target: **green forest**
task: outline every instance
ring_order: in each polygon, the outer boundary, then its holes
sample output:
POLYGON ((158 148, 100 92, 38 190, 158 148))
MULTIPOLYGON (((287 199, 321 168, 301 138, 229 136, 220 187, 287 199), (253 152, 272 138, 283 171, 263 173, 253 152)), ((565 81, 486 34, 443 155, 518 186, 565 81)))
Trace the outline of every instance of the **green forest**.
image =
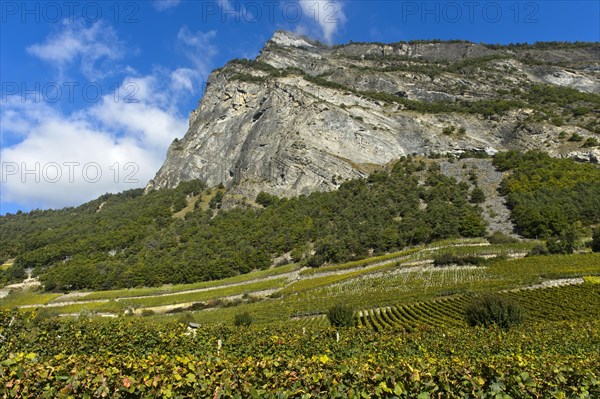
POLYGON ((600 223, 600 168, 594 165, 577 163, 569 159, 556 159, 543 152, 520 153, 515 151, 496 154, 493 163, 499 170, 513 172, 502 181, 501 191, 506 198, 519 234, 529 238, 545 238, 562 235, 566 231, 600 223))
MULTIPOLYGON (((260 193, 256 199, 246 199, 246 206, 225 210, 220 208, 224 190, 206 187, 200 180, 181 183, 176 189, 165 189, 146 193, 141 189, 106 195, 78 207, 7 215, 0 218, 0 234, 2 238, 0 261, 15 259, 13 265, 0 271, 0 283, 22 280, 26 269, 31 268, 49 291, 93 290, 185 283, 219 279, 270 267, 278 256, 289 254, 291 259, 282 262, 300 262, 311 267, 356 260, 446 238, 486 236, 486 227, 481 208, 470 200, 474 194, 468 184, 440 174, 438 162, 407 157, 383 171, 374 172, 366 179, 347 181, 335 191, 288 199, 260 193)), ((508 171, 500 189, 507 199, 519 235, 532 238, 550 238, 576 228, 580 231, 600 222, 600 169, 594 165, 577 163, 567 159, 556 159, 539 152, 497 154, 492 162, 499 170, 508 171)))
POLYGON ((2 257, 16 259, 13 267, 4 272, 4 280, 22 277, 24 268, 33 268, 49 290, 102 289, 139 286, 154 286, 166 283, 189 283, 223 278, 271 266, 273 257, 291 252, 292 260, 305 262, 309 266, 353 260, 443 238, 484 236, 486 227, 481 215, 481 209, 469 202, 469 185, 441 175, 435 166, 425 171, 425 164, 404 158, 388 171, 376 172, 366 179, 345 182, 336 192, 318 193, 291 199, 280 199, 261 192, 257 199, 257 205, 217 211, 218 203, 214 195, 210 205, 215 209, 198 207, 181 218, 173 217, 173 213, 185 207, 187 196, 210 195, 202 182, 194 181, 185 183, 173 190, 160 190, 144 195, 141 189, 114 195, 106 195, 79 207, 55 211, 40 211, 3 217, 0 224, 4 245, 2 257), (420 175, 425 184, 419 185, 420 175))

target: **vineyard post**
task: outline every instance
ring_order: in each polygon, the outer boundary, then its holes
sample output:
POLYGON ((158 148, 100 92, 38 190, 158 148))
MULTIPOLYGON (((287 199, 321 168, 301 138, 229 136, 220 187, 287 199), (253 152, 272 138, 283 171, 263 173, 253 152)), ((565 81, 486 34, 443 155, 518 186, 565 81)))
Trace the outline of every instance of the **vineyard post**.
POLYGON ((222 347, 222 340, 220 339, 218 339, 217 344, 217 354, 220 354, 220 351, 222 347))
POLYGON ((339 332, 336 331, 336 342, 339 342, 340 338, 340 336, 339 332))

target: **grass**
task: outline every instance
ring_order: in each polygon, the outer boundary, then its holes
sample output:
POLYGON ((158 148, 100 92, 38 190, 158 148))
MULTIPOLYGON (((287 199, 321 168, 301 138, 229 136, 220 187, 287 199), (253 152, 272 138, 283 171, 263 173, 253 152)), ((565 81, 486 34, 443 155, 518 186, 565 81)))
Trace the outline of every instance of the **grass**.
POLYGON ((192 302, 198 302, 230 296, 278 288, 282 287, 288 279, 283 278, 281 279, 276 279, 256 282, 244 285, 220 288, 212 290, 163 296, 155 297, 128 299, 124 298, 120 302, 127 306, 140 307, 150 307, 192 302))
POLYGON ((302 271, 299 275, 308 276, 330 272, 347 270, 370 265, 376 263, 394 259, 412 254, 418 252, 421 248, 412 248, 410 249, 374 257, 340 264, 324 266, 317 268, 310 269, 302 271))
POLYGON ((125 309, 127 307, 119 302, 110 300, 106 302, 84 303, 53 307, 46 308, 49 312, 57 314, 69 314, 91 312, 102 312, 118 314, 122 313, 125 309))
MULTIPOLYGON (((357 271, 343 274, 331 275, 302 280, 293 283, 289 285, 280 291, 283 294, 287 294, 296 293, 328 285, 342 281, 359 276, 366 272, 361 270, 362 271, 357 271)), ((372 270, 368 268, 369 272, 372 270)))
POLYGON ((536 256, 494 263, 490 267, 490 273, 492 277, 499 280, 516 282, 522 284, 531 284, 540 282, 544 280, 588 276, 592 275, 596 276, 600 275, 600 253, 584 253, 586 254, 540 256, 536 256))
MULTIPOLYGON (((586 281, 592 282, 600 279, 600 254, 591 253, 490 260, 483 267, 457 268, 439 268, 410 266, 406 263, 414 260, 431 259, 438 253, 449 252, 460 255, 508 254, 516 252, 526 252, 536 242, 526 242, 481 246, 467 246, 478 242, 470 241, 459 243, 448 241, 444 244, 436 243, 423 248, 409 250, 361 261, 319 268, 318 272, 340 272, 332 275, 321 275, 312 271, 303 274, 304 279, 287 284, 287 279, 280 275, 299 269, 298 265, 292 264, 217 281, 175 286, 96 292, 73 300, 105 300, 98 303, 83 303, 48 308, 48 311, 59 313, 77 313, 82 311, 122 313, 127 307, 139 308, 208 301, 220 298, 276 288, 281 297, 269 298, 256 302, 245 302, 231 307, 215 308, 191 313, 196 320, 202 323, 221 323, 238 313, 248 311, 257 323, 283 322, 295 315, 322 314, 334 303, 343 303, 358 309, 364 309, 427 301, 438 298, 459 297, 479 292, 500 291, 539 283, 545 280, 587 276, 586 281), (380 265, 374 263, 399 257, 403 259, 380 265), (207 289, 199 292, 180 292, 192 289, 207 289), (352 270, 362 265, 371 266, 356 270, 352 270), (168 294, 155 297, 148 296, 158 294, 168 294)), ((44 304, 60 295, 26 292, 13 294, 0 302, 1 306, 7 308, 31 304, 44 304)))
MULTIPOLYGON (((488 241, 480 237, 472 239, 448 239, 434 242, 424 246, 411 248, 397 252, 350 262, 341 264, 331 265, 305 270, 300 273, 303 276, 309 276, 323 273, 340 271, 368 266, 377 263, 403 257, 407 257, 412 260, 424 259, 432 256, 432 248, 444 247, 444 249, 453 248, 456 246, 465 245, 484 244, 488 241), (409 257, 411 255, 422 254, 424 255, 413 258, 409 257)), ((457 250, 464 249, 467 251, 479 251, 481 247, 474 249, 470 247, 462 248, 457 246, 457 250)), ((512 244, 512 246, 525 245, 524 243, 512 244)), ((487 251, 492 251, 499 247, 495 246, 487 251)))
POLYGON ((4 271, 9 269, 14 263, 14 260, 10 260, 8 261, 7 261, 1 265, 0 266, 0 271, 4 271))
POLYGON ((63 294, 57 294, 49 293, 42 294, 29 291, 12 291, 7 297, 0 299, 0 308, 9 309, 19 306, 34 305, 41 305, 45 304, 54 299, 62 295, 63 294))
POLYGON ((172 215, 174 218, 178 218, 183 219, 187 213, 192 212, 197 201, 202 198, 202 193, 195 196, 190 197, 186 198, 187 205, 184 208, 177 212, 172 215))
POLYGON ((69 299, 71 301, 83 301, 101 299, 110 299, 167 294, 197 289, 214 288, 216 289, 225 285, 249 282, 256 279, 262 279, 288 273, 298 269, 300 266, 296 264, 290 264, 269 269, 257 271, 220 280, 212 281, 208 281, 191 284, 169 285, 158 287, 150 287, 127 289, 104 291, 91 292, 90 294, 77 298, 69 299))
POLYGON ((430 259, 440 254, 447 253, 464 256, 477 256, 490 255, 507 256, 516 253, 528 253, 539 242, 535 241, 525 241, 521 242, 504 244, 495 244, 484 246, 445 246, 438 248, 432 246, 431 248, 420 251, 409 257, 410 261, 414 261, 426 259, 430 259))
POLYGON ((224 189, 217 189, 219 188, 210 190, 210 193, 204 192, 200 198, 198 208, 204 211, 208 210, 210 207, 210 202, 217 194, 219 192, 225 193, 227 191, 224 189))

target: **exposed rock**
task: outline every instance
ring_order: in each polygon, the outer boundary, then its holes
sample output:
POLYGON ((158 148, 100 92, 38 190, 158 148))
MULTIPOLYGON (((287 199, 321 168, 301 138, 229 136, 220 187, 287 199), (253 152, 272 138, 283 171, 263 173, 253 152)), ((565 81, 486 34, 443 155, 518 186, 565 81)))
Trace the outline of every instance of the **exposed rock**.
POLYGON ((173 142, 169 149, 166 161, 147 188, 175 187, 181 181, 198 178, 213 186, 223 183, 233 196, 253 200, 258 192, 265 191, 282 197, 335 189, 345 180, 362 177, 406 154, 459 153, 474 149, 492 153, 509 149, 543 149, 560 156, 574 150, 556 138, 561 130, 576 129, 584 138, 596 135, 578 125, 558 127, 547 121, 534 120, 537 112, 530 108, 514 109, 495 115, 458 112, 420 112, 407 110, 403 103, 364 93, 376 92, 408 101, 453 103, 499 98, 499 89, 508 92, 542 82, 569 87, 595 94, 600 93, 600 71, 590 67, 596 65, 600 45, 572 49, 517 51, 511 48, 494 49, 478 44, 464 42, 444 43, 353 44, 331 47, 285 32, 277 32, 261 52, 257 62, 232 62, 211 74, 204 97, 190 116, 190 127, 184 138, 173 142), (446 70, 444 64, 462 62, 455 70, 446 70), (454 127, 459 134, 444 134, 444 128, 454 127))
POLYGON ((469 184, 471 189, 475 187, 475 182, 471 181, 470 176, 471 172, 474 172, 477 178, 477 186, 482 189, 485 195, 485 201, 480 205, 483 211, 483 216, 488 223, 488 234, 497 231, 513 236, 515 228, 510 218, 510 211, 506 205, 504 198, 499 195, 498 188, 502 180, 502 173, 493 166, 491 159, 476 159, 462 159, 452 163, 446 161, 440 162, 440 169, 443 174, 453 177, 460 182, 465 182, 469 184))
POLYGON ((596 149, 595 150, 583 151, 576 151, 570 152, 565 156, 579 162, 588 162, 596 164, 600 163, 600 150, 596 149))

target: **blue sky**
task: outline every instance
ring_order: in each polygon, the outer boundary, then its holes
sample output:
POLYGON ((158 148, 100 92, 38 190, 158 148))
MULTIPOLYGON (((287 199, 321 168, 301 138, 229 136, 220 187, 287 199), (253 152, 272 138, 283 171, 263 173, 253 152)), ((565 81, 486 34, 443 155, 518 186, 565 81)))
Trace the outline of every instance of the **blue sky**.
POLYGON ((284 29, 307 35, 330 44, 364 41, 391 42, 420 39, 462 39, 476 42, 499 43, 547 41, 600 41, 600 1, 356 1, 346 0, 238 1, 228 0, 206 1, 165 0, 157 1, 88 1, 28 2, 3 0, 0 4, 0 151, 2 170, 0 185, 0 213, 78 205, 104 193, 145 186, 163 162, 168 144, 186 133, 189 112, 197 106, 202 94, 202 85, 211 71, 233 58, 254 58, 275 30, 284 29))

